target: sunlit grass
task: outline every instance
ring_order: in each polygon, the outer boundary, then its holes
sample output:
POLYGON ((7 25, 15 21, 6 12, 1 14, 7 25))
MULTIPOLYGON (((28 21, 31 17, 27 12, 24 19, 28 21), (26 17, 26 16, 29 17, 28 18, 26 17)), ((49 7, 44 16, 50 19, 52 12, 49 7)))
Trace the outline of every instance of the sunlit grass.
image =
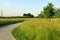
POLYGON ((0 26, 2 26, 10 24, 16 23, 24 21, 23 19, 17 18, 9 18, 11 19, 7 18, 0 18, 0 26))
POLYGON ((52 18, 50 21, 50 19, 46 19, 34 18, 32 18, 28 19, 30 18, 26 19, 26 21, 22 23, 19 27, 13 30, 12 33, 14 35, 17 40, 60 40, 60 19, 58 18, 54 18, 56 19, 52 18))

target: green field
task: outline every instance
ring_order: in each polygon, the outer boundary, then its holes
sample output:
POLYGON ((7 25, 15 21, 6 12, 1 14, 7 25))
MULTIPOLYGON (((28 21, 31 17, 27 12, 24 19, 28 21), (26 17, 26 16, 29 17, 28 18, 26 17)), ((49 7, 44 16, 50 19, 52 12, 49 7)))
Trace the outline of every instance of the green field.
POLYGON ((20 22, 25 21, 19 18, 0 18, 0 26, 3 26, 11 24, 20 22))
POLYGON ((54 20, 54 18, 50 19, 46 19, 36 18, 30 18, 29 20, 29 18, 25 20, 19 27, 15 28, 12 32, 13 36, 18 40, 60 40, 60 19, 59 18, 55 18, 54 20))

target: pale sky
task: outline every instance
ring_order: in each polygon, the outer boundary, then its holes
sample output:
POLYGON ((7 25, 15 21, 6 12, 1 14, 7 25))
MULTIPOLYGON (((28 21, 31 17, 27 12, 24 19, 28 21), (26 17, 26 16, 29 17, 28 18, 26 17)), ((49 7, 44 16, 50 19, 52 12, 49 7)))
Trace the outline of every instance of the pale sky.
POLYGON ((30 13, 36 16, 38 15, 43 8, 44 7, 50 2, 51 2, 56 6, 54 7, 58 7, 56 8, 60 7, 60 0, 0 0, 0 16, 1 14, 1 8, 3 11, 3 15, 6 16, 22 16, 24 12, 25 13, 30 13))

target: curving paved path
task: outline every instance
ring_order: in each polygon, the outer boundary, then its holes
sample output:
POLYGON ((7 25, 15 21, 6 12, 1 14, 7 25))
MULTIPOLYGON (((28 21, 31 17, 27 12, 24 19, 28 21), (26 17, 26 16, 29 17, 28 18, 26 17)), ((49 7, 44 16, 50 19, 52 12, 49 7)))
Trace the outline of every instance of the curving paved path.
POLYGON ((15 23, 17 24, 13 24, 5 26, 1 28, 0 29, 0 40, 17 40, 12 36, 11 32, 14 28, 18 27, 21 23, 15 23))

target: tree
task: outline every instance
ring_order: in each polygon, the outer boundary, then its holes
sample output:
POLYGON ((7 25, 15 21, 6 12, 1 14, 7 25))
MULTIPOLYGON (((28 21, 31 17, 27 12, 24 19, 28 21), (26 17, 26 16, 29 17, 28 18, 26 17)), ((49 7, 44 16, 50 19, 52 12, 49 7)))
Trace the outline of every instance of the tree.
POLYGON ((33 18, 35 16, 30 13, 26 14, 25 12, 23 15, 23 16, 29 18, 33 18))
POLYGON ((41 10, 41 13, 37 16, 40 18, 44 18, 44 14, 41 10))
POLYGON ((55 18, 60 18, 60 9, 59 7, 56 11, 55 18))
MULTIPOLYGON (((44 19, 45 18, 50 18, 54 16, 55 15, 55 11, 54 6, 52 3, 47 3, 49 4, 45 7, 44 8, 42 12, 43 12, 44 19)), ((39 14, 42 15, 42 14, 43 13, 39 14)))

